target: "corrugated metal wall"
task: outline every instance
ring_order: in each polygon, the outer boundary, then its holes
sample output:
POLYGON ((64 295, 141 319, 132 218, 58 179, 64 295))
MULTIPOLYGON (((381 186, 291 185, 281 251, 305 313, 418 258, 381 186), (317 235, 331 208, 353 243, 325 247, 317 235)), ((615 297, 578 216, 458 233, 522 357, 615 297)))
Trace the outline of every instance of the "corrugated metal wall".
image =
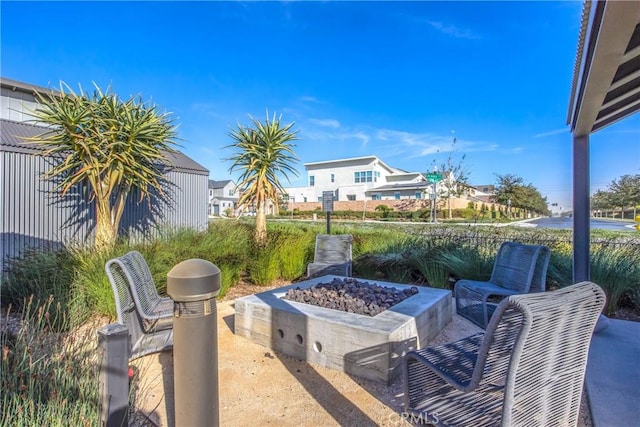
MULTIPOLYGON (((11 151, 0 151, 0 189, 2 197, 2 205, 0 209, 1 245, 0 271, 3 271, 6 258, 18 256, 27 247, 55 246, 61 243, 90 244, 95 219, 93 206, 88 202, 88 193, 80 188, 63 199, 55 190, 55 184, 39 178, 49 167, 47 160, 40 156, 11 151)), ((207 228, 208 175, 173 170, 167 173, 169 201, 149 204, 145 201, 138 203, 138 197, 132 194, 121 222, 121 232, 135 241, 156 236, 159 228, 191 227, 201 231, 207 228)))
POLYGON ((165 175, 167 183, 165 188, 166 199, 154 198, 151 207, 147 200, 139 201, 138 193, 131 194, 120 225, 120 233, 129 236, 130 241, 139 241, 157 236, 159 231, 178 228, 189 227, 198 230, 206 230, 208 223, 207 207, 208 176, 175 171, 170 171, 165 175))
POLYGON ((44 158, 23 153, 0 151, 1 161, 2 196, 1 221, 2 225, 1 242, 2 265, 7 256, 12 257, 20 254, 23 248, 30 246, 41 247, 63 243, 83 243, 87 241, 93 221, 92 214, 85 199, 77 191, 63 198, 57 193, 53 182, 42 180, 38 177, 50 167, 44 158))

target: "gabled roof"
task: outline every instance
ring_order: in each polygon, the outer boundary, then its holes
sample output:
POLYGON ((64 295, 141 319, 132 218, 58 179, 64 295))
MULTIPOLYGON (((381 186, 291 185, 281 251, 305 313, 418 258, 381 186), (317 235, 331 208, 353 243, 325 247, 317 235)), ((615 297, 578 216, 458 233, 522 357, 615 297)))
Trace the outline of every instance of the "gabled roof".
POLYGON ((363 160, 367 160, 372 161, 378 159, 377 156, 361 156, 363 157, 358 157, 341 159, 329 160, 325 161, 313 162, 304 163, 305 168, 307 166, 313 166, 332 163, 338 163, 358 161, 363 160))
POLYGON ((331 160, 325 161, 306 163, 302 164, 308 169, 309 166, 320 166, 333 164, 340 163, 359 162, 363 162, 370 163, 376 161, 383 167, 390 171, 388 172, 394 173, 405 172, 401 170, 389 166, 381 160, 376 156, 362 156, 364 157, 359 157, 340 159, 331 160))
POLYGON ((211 189, 221 189, 223 188, 231 182, 233 181, 231 180, 225 180, 217 181, 209 179, 208 188, 211 189))
MULTIPOLYGON (((20 122, 3 119, 0 119, 0 151, 9 152, 13 152, 37 155, 41 148, 36 144, 27 142, 23 138, 35 137, 51 131, 51 128, 36 125, 24 122, 20 122)), ((177 151, 164 151, 168 163, 172 169, 177 171, 194 173, 200 175, 208 175, 210 171, 181 152, 177 151)))

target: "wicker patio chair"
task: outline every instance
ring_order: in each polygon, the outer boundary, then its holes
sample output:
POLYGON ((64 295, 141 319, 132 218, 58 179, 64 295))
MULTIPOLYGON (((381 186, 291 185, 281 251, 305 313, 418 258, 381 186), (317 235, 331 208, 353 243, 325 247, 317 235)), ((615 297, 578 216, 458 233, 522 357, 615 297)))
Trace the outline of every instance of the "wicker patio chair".
POLYGON ((136 251, 131 251, 125 255, 108 261, 105 265, 105 269, 114 293, 118 322, 125 325, 128 329, 131 337, 131 353, 130 358, 134 359, 150 353, 158 352, 172 347, 173 339, 172 323, 173 317, 173 302, 171 298, 159 296, 146 262, 140 253, 136 251))
POLYGON ((404 362, 405 410, 437 425, 474 426, 573 426, 577 424, 589 346, 594 327, 605 302, 605 295, 600 287, 590 282, 583 282, 556 291, 509 296, 500 303, 486 331, 452 343, 409 352, 404 362))
POLYGON ((342 276, 350 277, 352 273, 352 235, 336 235, 318 234, 316 238, 314 257, 314 261, 308 265, 307 272, 307 278, 331 274, 342 276))
POLYGON ((549 247, 537 245, 528 245, 512 242, 503 242, 499 249, 494 264, 491 276, 488 282, 468 280, 460 280, 455 284, 454 291, 457 313, 484 329, 487 325, 500 299, 506 296, 534 292, 544 292, 546 285, 546 277, 550 256, 549 247))

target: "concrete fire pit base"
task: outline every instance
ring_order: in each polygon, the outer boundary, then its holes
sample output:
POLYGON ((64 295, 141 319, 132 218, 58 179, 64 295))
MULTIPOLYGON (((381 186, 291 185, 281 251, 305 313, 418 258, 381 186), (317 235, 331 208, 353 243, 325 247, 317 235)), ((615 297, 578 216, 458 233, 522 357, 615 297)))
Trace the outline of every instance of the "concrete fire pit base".
MULTIPOLYGON (((274 350, 296 358, 365 378, 390 383, 400 374, 400 362, 407 351, 424 346, 440 332, 452 319, 453 309, 451 291, 418 286, 418 293, 374 317, 344 312, 281 299, 290 288, 306 288, 318 283, 329 282, 338 276, 324 276, 288 286, 240 298, 235 300, 235 334, 274 350)), ((409 286, 385 282, 370 281, 379 285, 403 289, 409 286)))

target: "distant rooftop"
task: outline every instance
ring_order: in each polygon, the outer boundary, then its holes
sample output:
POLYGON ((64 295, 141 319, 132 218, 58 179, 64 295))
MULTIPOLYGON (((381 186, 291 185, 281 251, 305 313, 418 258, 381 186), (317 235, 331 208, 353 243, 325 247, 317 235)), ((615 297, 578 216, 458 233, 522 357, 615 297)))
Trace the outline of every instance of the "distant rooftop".
POLYGON ((230 180, 222 180, 218 181, 209 179, 208 188, 211 189, 221 189, 225 187, 228 183, 233 182, 230 180))

